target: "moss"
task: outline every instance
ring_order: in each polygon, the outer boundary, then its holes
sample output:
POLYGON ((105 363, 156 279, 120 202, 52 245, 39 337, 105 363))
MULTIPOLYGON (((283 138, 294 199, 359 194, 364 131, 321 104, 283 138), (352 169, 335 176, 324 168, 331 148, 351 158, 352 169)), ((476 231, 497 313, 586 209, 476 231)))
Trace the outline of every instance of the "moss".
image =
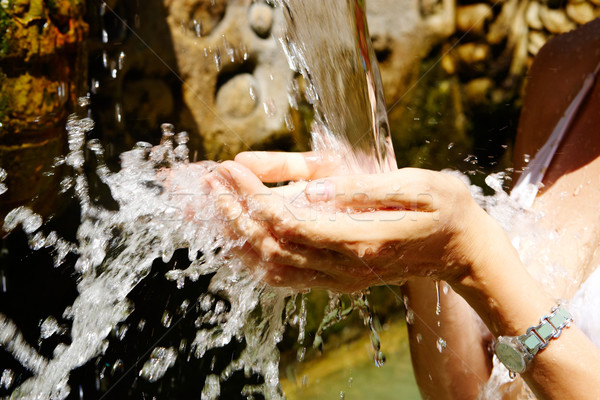
MULTIPOLYGON (((13 22, 10 15, 5 11, 4 7, 0 5, 0 60, 7 54, 10 46, 10 35, 7 34, 12 26, 13 22)), ((8 3, 8 9, 12 8, 12 3, 10 0, 8 3)))
MULTIPOLYGON (((8 105, 9 101, 8 100, 8 95, 6 94, 6 90, 4 90, 4 81, 6 76, 0 68, 0 123, 3 124, 5 123, 7 119, 8 105)), ((1 132, 1 126, 0 128, 0 134, 1 132)))

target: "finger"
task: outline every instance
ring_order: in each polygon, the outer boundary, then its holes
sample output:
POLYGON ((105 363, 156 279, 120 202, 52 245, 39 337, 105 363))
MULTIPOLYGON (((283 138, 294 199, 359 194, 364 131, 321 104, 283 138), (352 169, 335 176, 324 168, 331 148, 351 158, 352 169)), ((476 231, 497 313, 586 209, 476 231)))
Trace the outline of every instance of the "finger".
POLYGON ((235 157, 235 161, 241 163, 252 171, 264 182, 281 182, 291 180, 310 180, 314 174, 317 167, 316 163, 311 160, 315 158, 312 152, 305 153, 267 152, 244 152, 239 154, 235 157))
POLYGON ((410 168, 406 168, 397 171, 381 174, 337 176, 318 180, 308 183, 305 192, 309 202, 334 202, 336 207, 342 208, 347 207, 355 209, 397 209, 427 212, 438 211, 441 200, 449 193, 447 180, 454 182, 453 177, 431 171, 410 168))
POLYGON ((243 264, 252 268, 258 279, 272 286, 285 287, 291 288, 295 290, 318 289, 322 289, 342 293, 355 293, 375 284, 379 284, 386 283, 371 279, 359 279, 354 276, 346 274, 342 274, 335 276, 318 270, 297 268, 288 265, 266 262, 251 248, 242 248, 232 250, 233 255, 240 260, 243 264))
POLYGON ((310 214, 314 211, 303 207, 295 207, 280 196, 272 192, 257 181, 256 177, 235 163, 231 162, 222 164, 229 174, 228 180, 239 193, 245 193, 244 204, 233 198, 230 192, 219 188, 219 183, 213 183, 215 199, 215 203, 228 228, 232 230, 234 235, 245 239, 264 261, 288 265, 298 268, 309 268, 335 274, 348 274, 358 277, 364 276, 371 272, 364 269, 364 264, 352 257, 322 248, 318 241, 318 235, 308 240, 294 241, 294 238, 303 236, 302 232, 294 232, 294 221, 298 222, 303 221, 312 222, 310 214))
POLYGON ((272 286, 287 287, 297 290, 303 290, 311 288, 320 289, 328 289, 336 286, 332 277, 322 272, 314 270, 297 268, 290 266, 265 261, 249 246, 241 248, 232 249, 232 253, 246 266, 252 269, 259 279, 272 286))
POLYGON ((313 152, 296 153, 282 152, 244 152, 239 154, 235 157, 235 161, 247 167, 259 177, 264 182, 278 182, 304 180, 310 180, 323 176, 333 169, 341 160, 333 160, 325 159, 313 152))
POLYGON ((385 250, 392 240, 405 237, 417 242, 426 237, 439 228, 438 213, 427 213, 403 210, 392 210, 356 213, 341 211, 333 212, 306 207, 298 207, 286 202, 259 182, 257 178, 245 168, 234 162, 221 164, 227 171, 228 179, 239 193, 245 193, 245 202, 248 212, 244 213, 231 212, 236 208, 231 206, 226 197, 219 203, 227 216, 231 227, 238 236, 246 238, 258 254, 265 260, 301 268, 312 268, 333 274, 337 271, 354 276, 365 276, 372 272, 365 269, 365 264, 357 264, 363 257, 373 255, 385 250))
POLYGON ((256 195, 270 195, 271 191, 262 182, 252 171, 240 163, 232 161, 225 161, 219 165, 215 172, 241 196, 256 195))
POLYGON ((330 250, 316 247, 307 247, 298 243, 280 241, 268 227, 278 224, 272 224, 267 221, 256 220, 247 213, 235 211, 226 197, 217 201, 221 213, 226 219, 227 229, 231 230, 231 236, 244 238, 247 243, 259 256, 262 261, 292 266, 296 268, 313 269, 332 274, 338 274, 343 275, 348 274, 359 277, 369 273, 360 261, 351 259, 344 255, 330 250))
POLYGON ((253 218, 261 221, 277 240, 281 242, 340 253, 350 259, 358 260, 375 255, 389 248, 391 244, 403 238, 418 242, 427 237, 440 228, 438 212, 422 212, 406 210, 390 210, 355 213, 341 210, 319 210, 303 207, 297 207, 287 204, 284 208, 274 202, 269 197, 259 199, 258 204, 251 205, 253 218))

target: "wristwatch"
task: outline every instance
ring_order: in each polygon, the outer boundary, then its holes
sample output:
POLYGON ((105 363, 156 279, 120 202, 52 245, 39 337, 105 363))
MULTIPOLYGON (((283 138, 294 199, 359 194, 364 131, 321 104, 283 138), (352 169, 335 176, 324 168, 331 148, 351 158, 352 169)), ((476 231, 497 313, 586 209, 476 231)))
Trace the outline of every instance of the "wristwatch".
POLYGON ((528 328, 525 334, 518 336, 499 336, 494 347, 494 351, 499 360, 504 364, 511 373, 521 373, 525 371, 537 353, 546 347, 551 339, 559 337, 563 328, 570 326, 573 320, 571 314, 562 306, 557 306, 552 309, 552 313, 541 318, 541 323, 537 326, 528 328))

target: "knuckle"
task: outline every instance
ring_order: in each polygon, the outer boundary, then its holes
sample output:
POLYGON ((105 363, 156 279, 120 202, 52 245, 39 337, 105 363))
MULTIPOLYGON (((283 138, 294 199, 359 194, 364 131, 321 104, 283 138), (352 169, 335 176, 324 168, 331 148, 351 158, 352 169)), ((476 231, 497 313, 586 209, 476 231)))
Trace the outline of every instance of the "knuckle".
POLYGON ((279 259, 280 255, 281 249, 278 243, 272 238, 268 237, 263 240, 260 246, 261 257, 264 261, 271 262, 275 261, 275 260, 279 259))

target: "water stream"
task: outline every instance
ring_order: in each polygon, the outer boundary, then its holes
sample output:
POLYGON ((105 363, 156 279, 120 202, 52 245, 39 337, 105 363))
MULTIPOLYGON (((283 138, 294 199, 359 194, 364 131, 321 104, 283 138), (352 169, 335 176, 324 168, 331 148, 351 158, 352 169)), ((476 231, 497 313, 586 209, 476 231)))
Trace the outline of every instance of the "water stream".
MULTIPOLYGON (((245 384, 241 393, 249 397, 258 394, 270 399, 283 398, 279 383, 279 355, 277 347, 287 323, 294 318, 300 321, 300 342, 304 342, 303 323, 306 319, 304 303, 290 290, 264 286, 228 249, 239 244, 225 238, 223 228, 214 211, 214 200, 201 178, 217 165, 212 162, 189 164, 186 133, 176 134, 172 125, 164 124, 161 144, 141 143, 121 155, 121 170, 112 173, 104 161, 104 148, 98 140, 86 138, 95 126, 90 118, 72 116, 67 125, 69 152, 55 163, 68 171, 61 183, 61 192, 74 195, 81 211, 75 240, 64 239, 59 231, 48 228, 42 217, 25 207, 14 208, 5 219, 3 229, 8 232, 20 229, 27 237, 31 250, 51 249, 56 267, 63 265, 69 257, 75 258, 72 280, 76 281, 77 299, 58 315, 49 315, 41 322, 38 348, 26 340, 16 322, 0 313, 0 346, 29 373, 16 381, 10 369, 3 372, 2 383, 14 399, 64 399, 77 389, 69 386, 69 377, 73 371, 107 352, 112 334, 122 338, 132 326, 127 322, 137 306, 130 298, 133 290, 150 275, 156 259, 168 264, 178 249, 186 249, 188 262, 182 267, 175 266, 163 276, 182 289, 204 277, 210 278, 207 290, 184 300, 179 307, 182 315, 193 309, 198 314, 194 338, 182 338, 179 346, 154 346, 132 365, 115 362, 112 371, 128 368, 150 383, 159 380, 178 358, 203 358, 213 350, 235 342, 244 344, 237 356, 206 376, 201 395, 203 399, 218 399, 222 385, 240 370, 246 377, 259 376, 255 384, 245 384), (68 336, 70 340, 58 342, 50 355, 39 352, 39 344, 56 335, 68 336), (113 207, 107 207, 95 198, 93 186, 102 184, 110 191, 113 207)), ((307 97, 314 106, 313 148, 328 156, 342 157, 350 171, 379 172, 395 168, 380 78, 366 27, 364 4, 355 0, 343 2, 290 2, 281 0, 280 6, 284 8, 289 24, 282 40, 292 67, 303 74, 307 82, 307 97)), ((370 332, 375 362, 382 365, 383 360, 368 303, 365 295, 356 295, 344 300, 339 296, 332 297, 315 341, 318 347, 321 332, 357 308, 370 332)), ((167 328, 176 325, 175 317, 165 310, 161 323, 167 328)), ((79 386, 79 398, 85 398, 86 389, 79 386)), ((100 367, 99 382, 107 370, 100 367)), ((83 98, 81 106, 85 109, 87 100, 83 98)), ((137 329, 144 329, 141 320, 137 329)))
POLYGON ((350 171, 372 173, 389 171, 397 169, 391 139, 381 78, 367 26, 365 4, 364 0, 349 0, 330 2, 315 0, 302 1, 280 0, 287 23, 287 29, 282 36, 281 40, 291 68, 301 73, 307 83, 305 91, 308 100, 315 108, 315 121, 312 128, 313 136, 312 149, 343 158, 350 171))

